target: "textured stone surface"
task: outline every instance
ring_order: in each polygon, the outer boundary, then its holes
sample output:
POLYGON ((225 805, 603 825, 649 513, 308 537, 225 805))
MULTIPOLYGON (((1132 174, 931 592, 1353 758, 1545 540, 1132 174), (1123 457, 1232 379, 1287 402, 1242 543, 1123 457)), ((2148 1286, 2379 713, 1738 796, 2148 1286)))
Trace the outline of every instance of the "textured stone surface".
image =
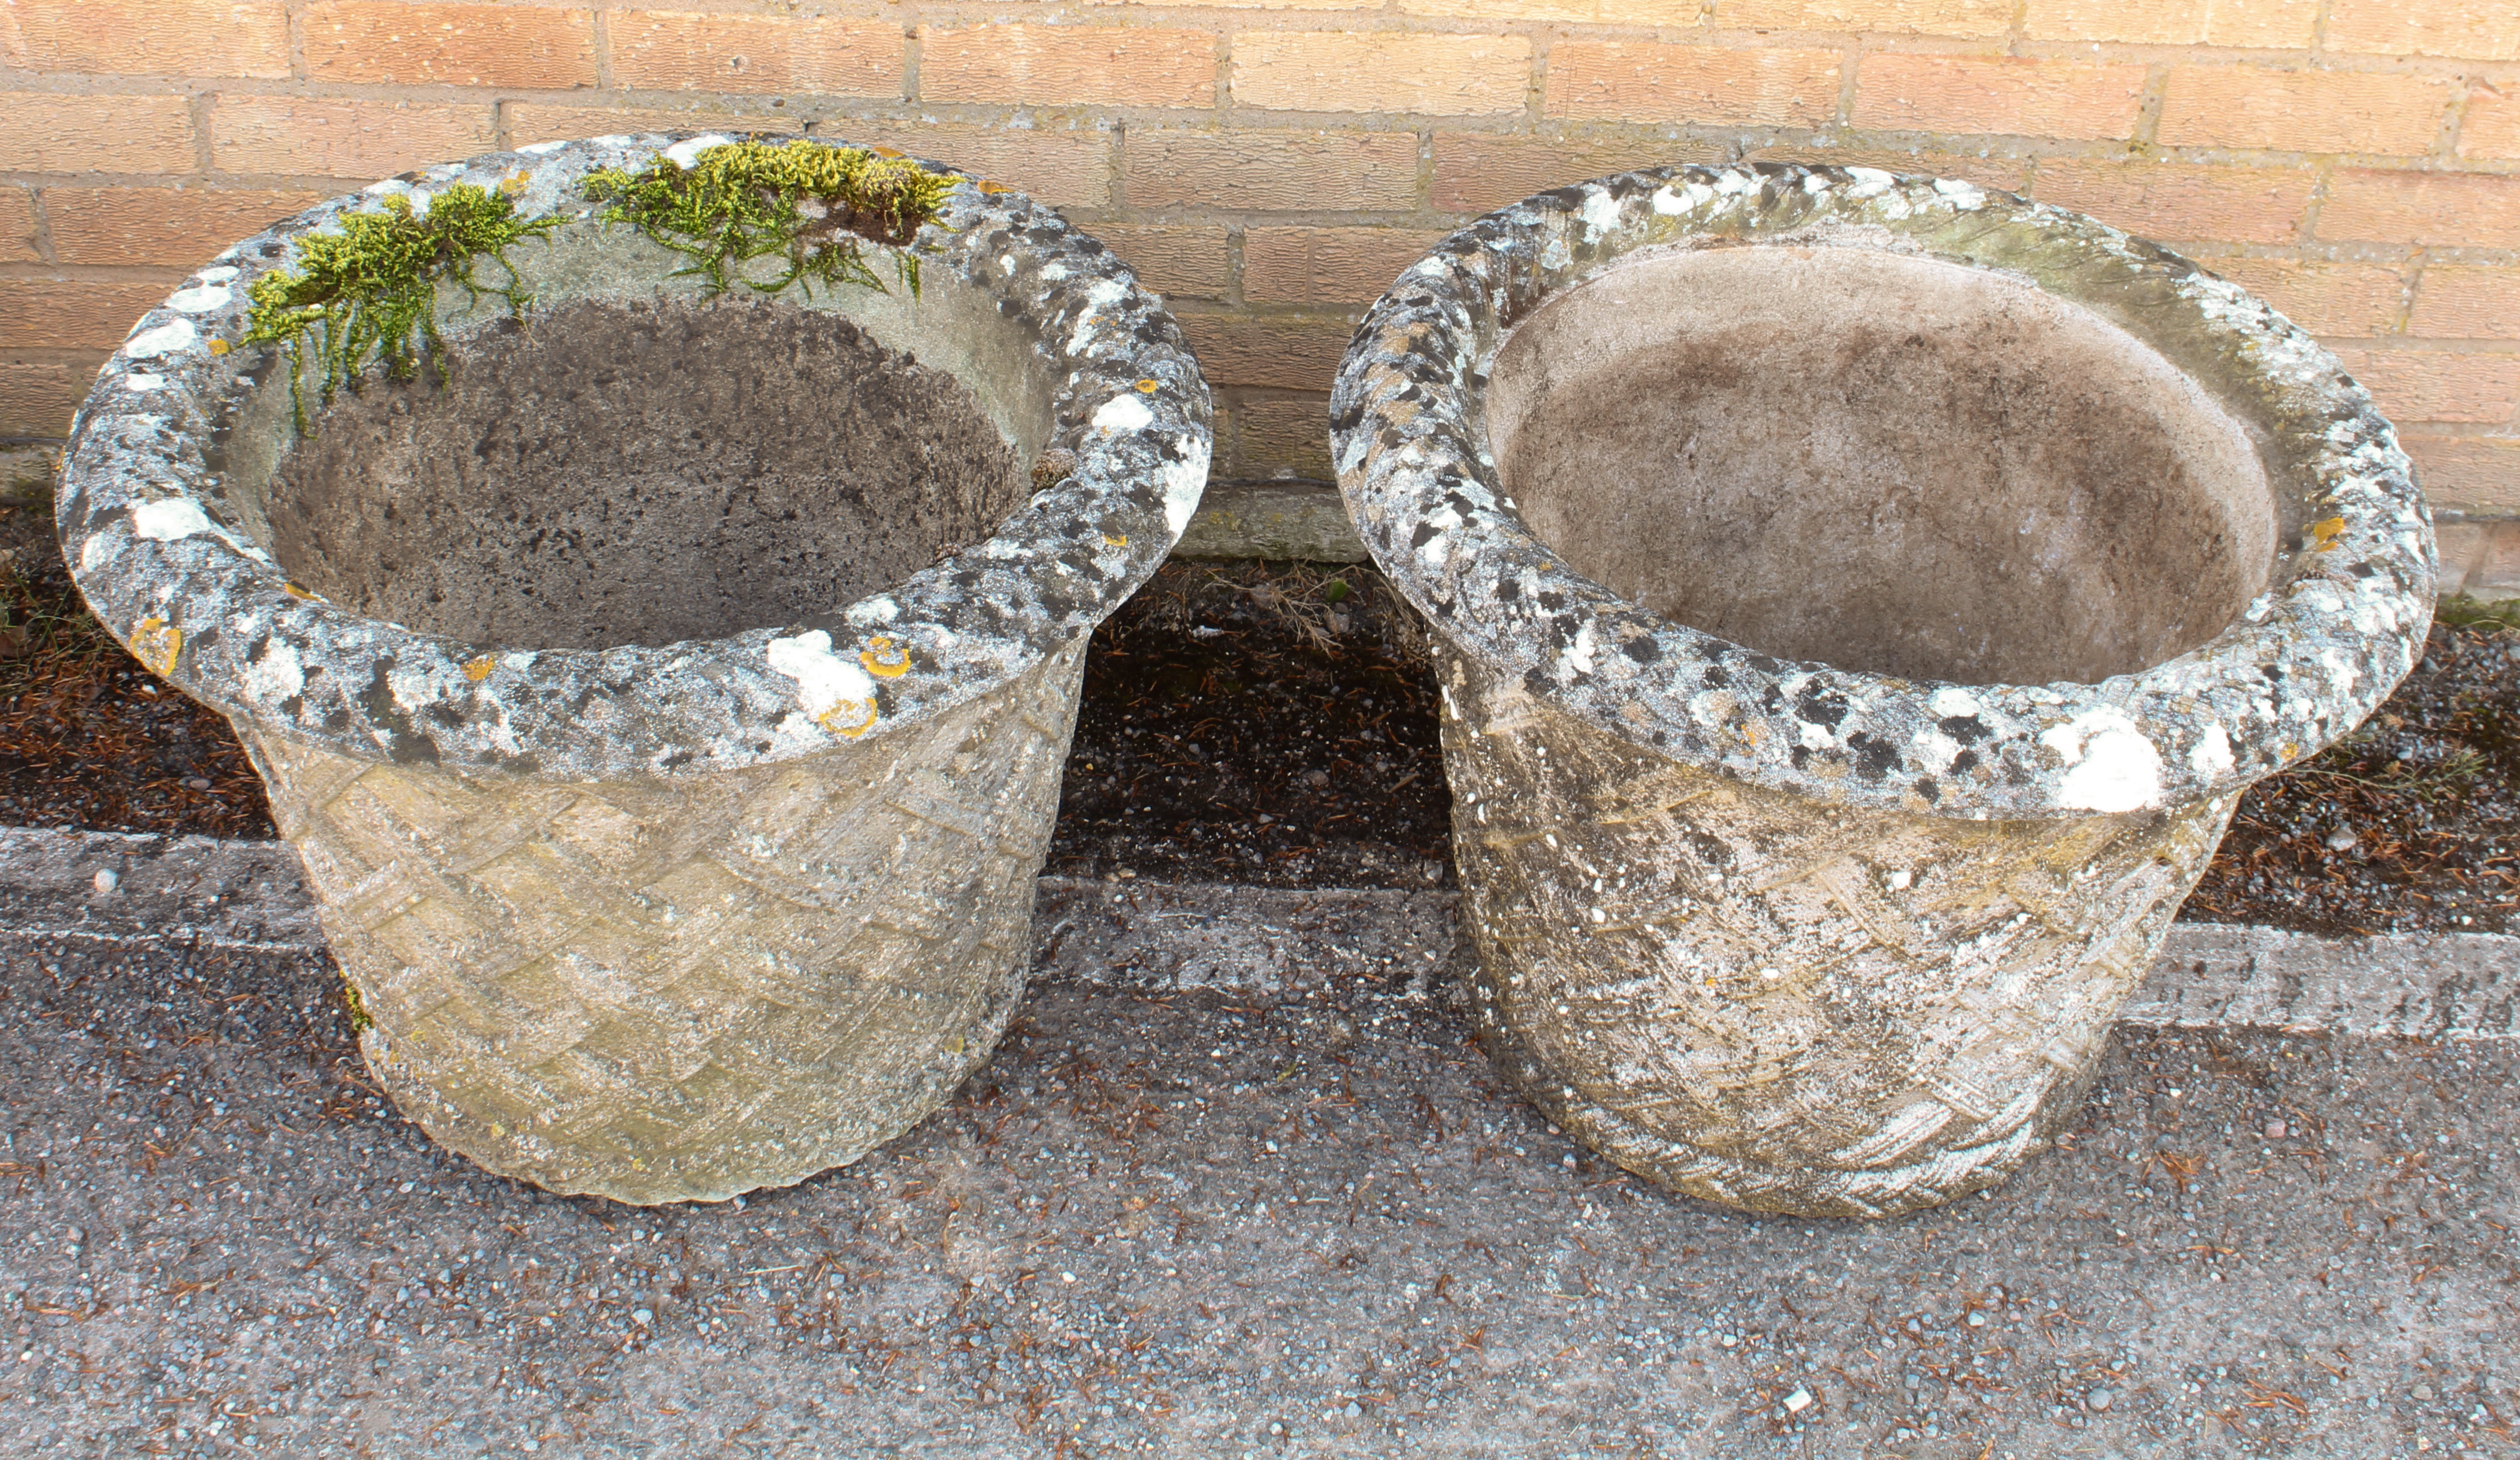
MULTIPOLYGON (((2219 836, 2239 788, 2344 734, 2387 693, 2418 653, 2435 585, 2431 526, 2392 429, 2326 352, 2256 299, 2163 250, 2082 217, 1961 183, 1852 169, 1645 169, 1537 196, 1458 232, 1401 277, 1357 332, 1332 401, 1341 486, 1368 549, 1445 642, 1447 757, 1468 927, 1481 951, 1479 1021, 1492 1057, 1543 1109, 1623 1164, 1687 1191, 1763 1210, 1869 1217, 1928 1205, 2000 1178, 2042 1145, 2080 1097, 2107 1031, 2219 836), (1650 298, 1515 363, 1513 333, 1614 272, 1714 247, 1871 251, 1883 276, 1980 270, 1990 298, 2031 285, 2110 351, 2228 414, 2240 457, 2185 445, 2160 454, 2202 480, 2155 470, 2058 505, 2024 496, 2013 531, 2100 509, 2117 538, 2030 547, 2029 561, 2105 602, 2158 533, 2190 555, 2196 502, 2228 518, 2214 623, 2160 626, 2077 651, 2070 594, 2038 623, 2039 601, 1958 580, 2006 510, 1991 504, 1950 543, 1886 508, 1834 536, 1791 510, 1841 469, 1822 450, 1778 477, 1766 554, 1715 553, 1663 587, 1666 619, 1643 603, 1659 570, 1619 530, 1699 553, 1692 511, 1725 518, 1723 463, 1699 471, 1688 440, 1634 441, 1672 465, 1538 461, 1534 515, 1517 509, 1508 447, 1531 426, 1491 410, 1548 410, 1557 385, 1621 378, 1601 333, 1649 313, 1650 298), (1639 491, 1671 494, 1656 530, 1590 524, 1548 502, 1609 488, 1605 512, 1639 491), (1829 559, 1870 531, 1871 574, 1903 601, 1838 600, 1829 559), (2018 629, 2048 683, 1991 683, 2010 658, 1985 645, 2018 629), (1762 597, 1784 606, 1745 616, 1766 646, 1714 634, 1727 604, 1762 597), (1609 584, 1583 575, 1563 546, 1589 530, 1609 584), (1878 619, 1948 611, 1929 635, 1878 619)), ((1811 441, 1871 408, 1859 366, 1757 382, 1767 392, 1807 388, 1811 441)), ((1947 372, 1967 353, 1932 339, 1975 312, 1937 299, 1896 321, 1917 361, 1947 372)), ((1949 449, 1920 419, 1909 434, 1871 432, 1914 466, 1949 449)), ((1665 337, 1634 348, 1683 350, 1708 321, 1662 305, 1665 337)), ((2060 420, 2051 402, 1979 428, 2038 432, 2060 420)), ((2012 329, 2049 305, 1997 305, 2012 329)), ((1720 393, 1755 374, 1747 369, 1692 387, 1720 393)), ((1977 491, 2017 492, 2000 472, 1977 491)))
POLYGON ((1473 1009, 1482 1040, 1502 1071, 1553 1121, 1626 1167, 1687 1193, 1758 1211, 1876 1217, 1941 1203, 2008 1176, 2075 1115, 2121 1006, 2136 990, 2228 819, 2235 794, 2178 809, 2091 818, 1981 820, 1816 803, 1642 751, 1448 653, 1444 735, 1465 926, 1478 951, 1473 1009))
POLYGON ((1032 884, 1048 845, 1081 678, 1081 642, 978 700, 926 719, 911 732, 789 765, 668 782, 561 783, 423 772, 263 740, 256 748, 278 825, 302 858, 332 950, 370 1019, 361 1049, 398 1106, 438 1140, 488 1168, 562 1192, 592 1192, 634 1203, 723 1199, 848 1163, 916 1123, 988 1059, 1020 996, 1029 945, 1032 884))
POLYGON ((277 352, 236 349, 252 278, 289 262, 292 240, 371 199, 339 199, 230 250, 140 324, 75 423, 58 499, 66 554, 97 614, 150 667, 230 716, 253 751, 363 1015, 368 1061, 401 1107, 444 1143, 502 1173, 633 1203, 721 1199, 845 1163, 916 1123, 988 1056, 1020 992, 1032 891, 1053 819, 1088 632, 1159 564, 1197 505, 1209 449, 1207 392, 1170 319, 1102 246, 1003 187, 962 179, 913 243, 923 289, 844 288, 705 303, 676 254, 590 216, 579 179, 729 140, 648 137, 535 146, 371 188, 411 196, 463 181, 509 191, 525 216, 575 215, 510 256, 538 304, 518 327, 445 286, 438 304, 455 384, 371 382, 296 437, 277 352))

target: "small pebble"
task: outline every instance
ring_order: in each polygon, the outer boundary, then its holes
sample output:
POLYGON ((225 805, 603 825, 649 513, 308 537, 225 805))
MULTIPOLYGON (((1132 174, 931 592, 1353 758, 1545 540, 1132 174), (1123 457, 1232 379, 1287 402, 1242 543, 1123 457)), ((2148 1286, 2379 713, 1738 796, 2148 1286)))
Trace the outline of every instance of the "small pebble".
POLYGON ((1782 1400, 1785 1410, 1790 1414, 1798 1414, 1813 1403, 1815 1399, 1806 1387, 1798 1387, 1782 1400))
POLYGON ((2409 1392, 2412 1398, 2418 1401, 2431 1401, 2435 1396, 2435 1392, 2428 1386, 2418 1385, 2409 1392))
POLYGON ((2270 1140, 2285 1138, 2289 1130, 2285 1122, 2277 1120, 2267 1123, 2265 1129, 2265 1136, 2270 1140))
POLYGON ((2095 1411, 2106 1411, 2113 1402, 2114 1396, 2108 1389, 2093 1389, 2090 1394, 2088 1402, 2090 1408, 2095 1411))
POLYGON ((2324 844, 2329 850, 2342 853, 2352 850, 2357 844, 2357 836, 2350 830, 2341 829, 2325 837, 2324 844))
POLYGON ((205 777, 195 776, 185 778, 182 783, 186 788, 204 793, 212 788, 212 783, 205 777))
POLYGON ((96 891, 101 894, 111 894, 116 890, 119 880, 118 873, 111 869, 100 869, 94 873, 93 882, 96 891))

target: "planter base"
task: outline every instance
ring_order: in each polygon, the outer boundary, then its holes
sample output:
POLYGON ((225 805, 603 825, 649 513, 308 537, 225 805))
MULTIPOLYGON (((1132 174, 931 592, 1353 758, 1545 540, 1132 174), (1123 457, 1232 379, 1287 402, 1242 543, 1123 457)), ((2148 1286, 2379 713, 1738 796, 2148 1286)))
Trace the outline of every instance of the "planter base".
POLYGON ((1884 1217, 1931 1206, 2003 1179, 2077 1111, 2119 1010, 2150 966, 2180 904, 2202 871, 2237 799, 2228 794, 2181 810, 2046 820, 1970 820, 1812 804, 1656 756, 1554 709, 1448 649, 1444 729, 1465 924, 1480 951, 1473 1005, 1481 1040, 1500 1070, 1554 1122, 1625 1168, 1688 1194, 1753 1210, 1809 1216, 1884 1217))
POLYGON ((935 1110, 993 1050, 1019 998, 1029 944, 1030 885, 1047 848, 1081 681, 1082 641, 994 691, 909 733, 809 761, 673 786, 559 783, 382 766, 270 738, 253 741, 279 825, 303 859, 327 938, 369 1021, 361 1049, 400 1109, 437 1140, 490 1170, 560 1192, 595 1194, 631 1204, 720 1200, 847 1164, 935 1110))

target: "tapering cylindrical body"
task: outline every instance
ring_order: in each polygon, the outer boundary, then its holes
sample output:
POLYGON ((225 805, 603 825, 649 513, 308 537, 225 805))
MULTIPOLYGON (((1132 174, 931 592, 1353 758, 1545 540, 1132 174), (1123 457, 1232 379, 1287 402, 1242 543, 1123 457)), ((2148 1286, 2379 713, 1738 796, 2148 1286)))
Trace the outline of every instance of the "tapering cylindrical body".
POLYGON ((311 210, 200 270, 109 364, 74 428, 59 501, 65 550, 95 611, 151 668, 230 716, 264 773, 276 820, 304 862, 371 1064, 402 1109, 444 1143, 501 1173, 632 1203, 720 1199, 847 1163, 932 1111, 990 1053, 1020 995, 1034 883, 1050 836, 1089 632, 1159 564, 1199 500, 1209 444, 1207 392, 1173 322, 1104 247, 1017 194, 927 163, 943 200, 916 237, 869 234, 858 281, 787 280, 788 252, 734 261, 722 282, 642 227, 604 218, 593 175, 679 177, 736 139, 708 136, 545 145, 429 170, 311 210), (248 341, 255 289, 352 215, 434 201, 536 223, 462 279, 442 278, 420 370, 322 396, 318 362, 248 341))

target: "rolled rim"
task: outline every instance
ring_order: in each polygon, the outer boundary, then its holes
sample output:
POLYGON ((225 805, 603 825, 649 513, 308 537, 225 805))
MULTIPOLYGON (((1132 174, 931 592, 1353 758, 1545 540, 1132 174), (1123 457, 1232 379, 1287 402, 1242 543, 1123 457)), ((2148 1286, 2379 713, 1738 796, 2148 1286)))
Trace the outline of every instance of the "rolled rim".
POLYGON ((2121 814, 2228 794, 2340 738, 2377 705, 2418 657, 2432 611, 2435 560, 2430 516, 2391 425, 2329 353, 2264 302, 2175 254, 2085 216, 1960 182, 1851 168, 1760 165, 1640 169, 1543 194, 1485 216, 1437 243, 1372 307, 1343 359, 1331 402, 1333 453, 1346 505, 1376 563, 1459 651, 1541 700, 1649 750, 1765 787, 1859 807, 1979 818, 2121 814), (1746 244, 1877 248, 2004 273, 2100 313, 2189 375, 2262 437, 2286 537, 2269 587, 2208 642, 2138 671, 2089 684, 1958 685, 1776 658, 1657 615, 1575 571, 1528 528, 1505 496, 1487 439, 1482 403, 1488 372, 1510 327, 1551 297, 1639 247, 1746 244))
POLYGON ((787 761, 912 728, 1026 671, 1097 625, 1159 566, 1198 505, 1211 447, 1209 392, 1177 325, 1114 253, 1028 197, 935 161, 920 164, 956 180, 937 215, 909 243, 932 286, 942 272, 998 295, 1000 313, 1024 327, 1056 402, 1049 443, 1074 455, 1072 473, 1016 509, 997 533, 888 588, 788 624, 659 646, 525 650, 430 634, 348 611, 292 583, 232 503, 218 435, 272 370, 277 350, 241 350, 253 280, 293 260, 293 242, 387 196, 468 183, 516 195, 519 218, 569 214, 573 227, 604 228, 577 185, 595 168, 641 168, 671 147, 681 158, 737 137, 677 132, 542 144, 424 169, 323 203, 220 254, 143 319, 106 366, 73 423, 58 491, 58 523, 67 561, 99 619, 148 667, 248 727, 367 759, 574 778, 692 774, 787 761))

